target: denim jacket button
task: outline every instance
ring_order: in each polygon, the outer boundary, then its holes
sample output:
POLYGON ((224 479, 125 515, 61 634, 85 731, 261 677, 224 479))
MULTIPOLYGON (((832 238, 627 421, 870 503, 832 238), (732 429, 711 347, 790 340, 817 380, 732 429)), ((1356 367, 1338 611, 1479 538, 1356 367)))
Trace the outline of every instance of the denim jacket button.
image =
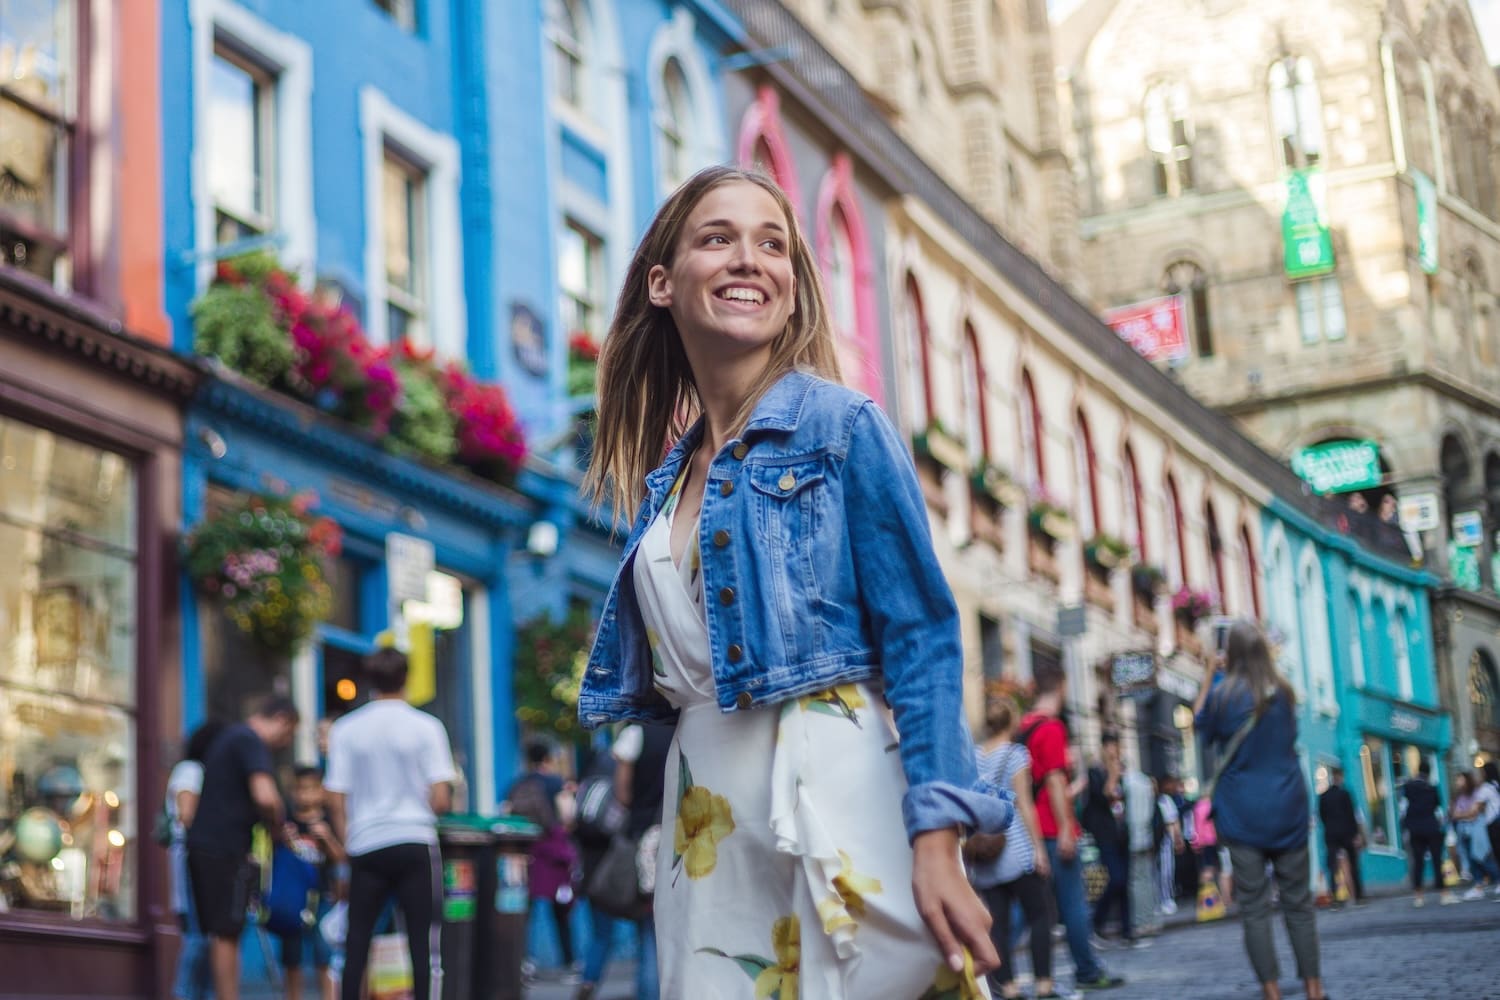
POLYGON ((743 460, 748 453, 749 448, 746 443, 742 442, 734 447, 732 451, 733 457, 738 460, 743 460))
POLYGON ((743 657, 743 650, 741 646, 737 644, 732 644, 727 647, 727 657, 730 662, 735 663, 740 662, 743 657))
POLYGON ((736 596, 733 588, 726 586, 719 591, 719 598, 722 605, 727 606, 732 604, 736 596))
POLYGON ((736 698, 736 707, 741 710, 746 710, 752 707, 753 701, 752 695, 748 692, 740 692, 736 698))
POLYGON ((721 483, 719 493, 724 497, 730 496, 734 490, 734 484, 730 481, 726 480, 721 483))
POLYGON ((782 475, 779 480, 777 486, 784 492, 789 492, 796 486, 796 479, 794 475, 789 472, 782 475))
POLYGON ((716 547, 722 548, 728 545, 730 540, 730 535, 728 531, 723 529, 719 529, 714 534, 712 539, 713 543, 716 547))

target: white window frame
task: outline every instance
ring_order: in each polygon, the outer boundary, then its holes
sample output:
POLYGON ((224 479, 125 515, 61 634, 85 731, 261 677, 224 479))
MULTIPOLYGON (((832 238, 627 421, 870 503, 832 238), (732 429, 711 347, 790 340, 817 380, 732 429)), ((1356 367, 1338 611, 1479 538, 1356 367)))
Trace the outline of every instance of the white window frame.
POLYGON ((217 255, 215 206, 208 188, 206 155, 202 144, 207 141, 209 111, 206 99, 215 51, 222 45, 263 67, 274 88, 272 124, 274 128, 272 192, 274 229, 268 236, 278 244, 281 265, 310 281, 316 262, 316 222, 313 208, 311 102, 313 71, 311 46, 299 37, 275 29, 232 0, 191 0, 190 17, 193 65, 193 103, 194 149, 190 171, 194 211, 194 255, 198 288, 206 288, 213 277, 217 255))
MULTIPOLYGON (((276 124, 277 78, 256 60, 245 56, 237 47, 225 40, 214 44, 211 64, 221 60, 248 76, 260 92, 253 110, 256 127, 268 134, 263 147, 259 152, 257 165, 264 188, 263 213, 246 215, 225 209, 221 211, 240 225, 255 230, 258 236, 273 233, 276 227, 277 165, 279 146, 276 124)), ((215 214, 215 242, 218 238, 218 219, 222 208, 210 186, 209 195, 215 214)))
POLYGON ((1309 57, 1288 55, 1272 65, 1267 76, 1273 139, 1278 159, 1284 169, 1293 170, 1322 165, 1328 156, 1327 138, 1323 123, 1323 107, 1316 71, 1309 57), (1296 141, 1296 162, 1288 162, 1284 140, 1289 135, 1296 141), (1316 143, 1315 159, 1308 160, 1308 146, 1316 143), (1290 125, 1293 131, 1286 131, 1283 125, 1290 125))
MULTIPOLYGON (((410 231, 410 252, 413 288, 409 290, 397 287, 390 282, 388 260, 382 266, 382 286, 386 302, 387 338, 391 335, 389 319, 391 305, 411 317, 406 328, 416 331, 416 335, 407 337, 418 347, 432 347, 430 282, 432 278, 429 215, 430 205, 428 170, 410 161, 403 151, 386 144, 382 166, 382 210, 384 206, 385 171, 393 167, 404 176, 410 187, 410 196, 413 206, 408 224, 410 231)), ((382 211, 381 223, 382 228, 388 223, 382 211)), ((385 245, 382 239, 382 257, 384 262, 385 245)))
MULTIPOLYGON (((580 235, 593 249, 586 269, 584 298, 563 286, 559 244, 557 271, 558 275, 559 307, 565 298, 575 302, 582 302, 595 316, 594 328, 585 330, 597 343, 605 335, 610 317, 608 271, 608 240, 590 226, 575 218, 565 217, 558 235, 571 231, 580 235)), ((570 323, 562 332, 564 337, 571 337, 578 327, 570 323)))
POLYGON ((596 82, 598 53, 595 11, 590 0, 548 0, 544 10, 547 66, 546 79, 555 114, 575 121, 581 120, 592 125, 597 121, 600 109, 597 105, 599 90, 596 82), (576 67, 576 93, 573 99, 565 98, 557 87, 556 62, 564 52, 571 57, 576 67), (556 13, 569 6, 575 15, 576 36, 565 44, 556 13))
POLYGON ((1410 702, 1414 696, 1414 682, 1410 644, 1408 637, 1408 621, 1412 611, 1409 599, 1404 594, 1389 601, 1389 628, 1392 645, 1398 692, 1400 699, 1410 702))
POLYGON ((1336 274, 1330 274, 1319 277, 1293 282, 1294 306, 1301 343, 1310 345, 1322 342, 1338 343, 1347 337, 1348 325, 1341 287, 1336 274), (1312 332, 1304 321, 1304 296, 1312 296, 1315 300, 1315 314, 1317 318, 1317 329, 1312 332), (1340 324, 1336 329, 1330 330, 1327 321, 1329 308, 1336 303, 1340 324))
POLYGON ((1366 685, 1366 678, 1364 658, 1365 640, 1365 625, 1369 615, 1368 606, 1368 599, 1363 586, 1350 586, 1348 593, 1351 614, 1349 651, 1351 659, 1351 674, 1355 687, 1362 690, 1366 685))
POLYGON ((437 132, 397 108, 379 88, 367 86, 360 89, 359 110, 364 169, 366 234, 365 253, 366 332, 373 343, 381 345, 389 342, 382 205, 382 176, 388 147, 392 147, 415 166, 426 171, 425 241, 428 248, 426 277, 428 342, 442 357, 459 358, 466 356, 467 318, 463 281, 463 248, 459 201, 460 157, 458 143, 452 136, 437 132))
MULTIPOLYGON (((678 5, 670 20, 659 27, 652 40, 648 55, 650 98, 654 110, 665 106, 664 75, 669 60, 675 60, 681 70, 686 87, 689 120, 678 123, 683 140, 684 179, 703 167, 729 159, 726 143, 729 132, 714 106, 714 77, 697 44, 698 25, 695 17, 686 5, 678 5)), ((656 152, 658 196, 663 198, 673 190, 666 186, 658 131, 656 152)))
POLYGON ((1333 653, 1330 628, 1327 617, 1329 610, 1323 571, 1312 545, 1304 547, 1298 569, 1298 592, 1305 663, 1314 707, 1325 715, 1336 716, 1338 709, 1332 665, 1333 653))
POLYGON ((1300 701, 1305 697, 1306 685, 1305 671, 1301 662, 1301 634, 1296 587, 1296 576, 1292 561, 1291 549, 1283 527, 1277 523, 1271 530, 1265 547, 1268 611, 1269 622, 1283 632, 1281 645, 1282 661, 1289 667, 1283 671, 1300 701))

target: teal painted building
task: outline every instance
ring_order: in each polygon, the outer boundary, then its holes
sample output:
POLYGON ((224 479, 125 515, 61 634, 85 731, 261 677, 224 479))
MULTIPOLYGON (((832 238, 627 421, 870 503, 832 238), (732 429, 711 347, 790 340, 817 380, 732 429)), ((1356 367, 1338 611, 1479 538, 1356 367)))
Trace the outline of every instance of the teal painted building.
MULTIPOLYGON (((1268 625, 1278 644, 1278 663, 1299 696, 1299 754, 1314 797, 1328 786, 1333 767, 1341 766, 1368 836, 1361 869, 1367 887, 1393 889, 1406 880, 1407 866, 1400 833, 1400 786, 1427 759, 1441 788, 1445 779, 1440 764, 1451 742, 1451 722, 1439 706, 1439 687, 1430 613, 1430 591, 1437 579, 1375 555, 1349 536, 1308 516, 1304 511, 1274 498, 1263 512, 1263 584, 1268 625)), ((1313 881, 1320 886, 1328 866, 1317 821, 1309 832, 1315 860, 1313 881)))

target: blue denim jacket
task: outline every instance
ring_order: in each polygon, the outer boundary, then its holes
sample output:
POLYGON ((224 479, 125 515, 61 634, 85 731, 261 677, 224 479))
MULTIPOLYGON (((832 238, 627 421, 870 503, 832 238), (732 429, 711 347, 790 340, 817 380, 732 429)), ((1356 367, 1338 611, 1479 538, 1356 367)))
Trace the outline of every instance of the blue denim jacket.
MULTIPOLYGON (((908 836, 957 824, 988 831, 1004 829, 1013 810, 1007 794, 979 781, 962 708, 962 656, 957 609, 932 547, 926 508, 909 454, 889 419, 868 397, 808 374, 793 371, 772 386, 757 406, 741 437, 727 443, 708 468, 699 530, 712 664, 719 706, 724 713, 772 704, 848 682, 871 681, 881 688, 894 713, 908 786, 902 809, 908 836)), ((653 688, 650 651, 633 583, 632 563, 639 542, 703 433, 700 420, 646 479, 647 496, 628 538, 619 570, 606 600, 579 697, 580 720, 588 729, 618 719, 670 721, 674 711, 653 688)))

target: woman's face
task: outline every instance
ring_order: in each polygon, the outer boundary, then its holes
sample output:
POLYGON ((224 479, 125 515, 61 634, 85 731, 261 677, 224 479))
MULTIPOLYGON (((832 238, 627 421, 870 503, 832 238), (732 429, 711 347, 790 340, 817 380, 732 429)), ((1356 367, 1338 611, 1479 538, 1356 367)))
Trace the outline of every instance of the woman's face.
POLYGON ((769 355, 771 344, 784 330, 795 306, 795 275, 790 253, 790 230, 778 201, 767 191, 751 182, 727 182, 707 192, 690 213, 677 242, 672 265, 653 266, 648 277, 651 304, 669 309, 695 371, 700 365, 739 360, 754 354, 769 355))

